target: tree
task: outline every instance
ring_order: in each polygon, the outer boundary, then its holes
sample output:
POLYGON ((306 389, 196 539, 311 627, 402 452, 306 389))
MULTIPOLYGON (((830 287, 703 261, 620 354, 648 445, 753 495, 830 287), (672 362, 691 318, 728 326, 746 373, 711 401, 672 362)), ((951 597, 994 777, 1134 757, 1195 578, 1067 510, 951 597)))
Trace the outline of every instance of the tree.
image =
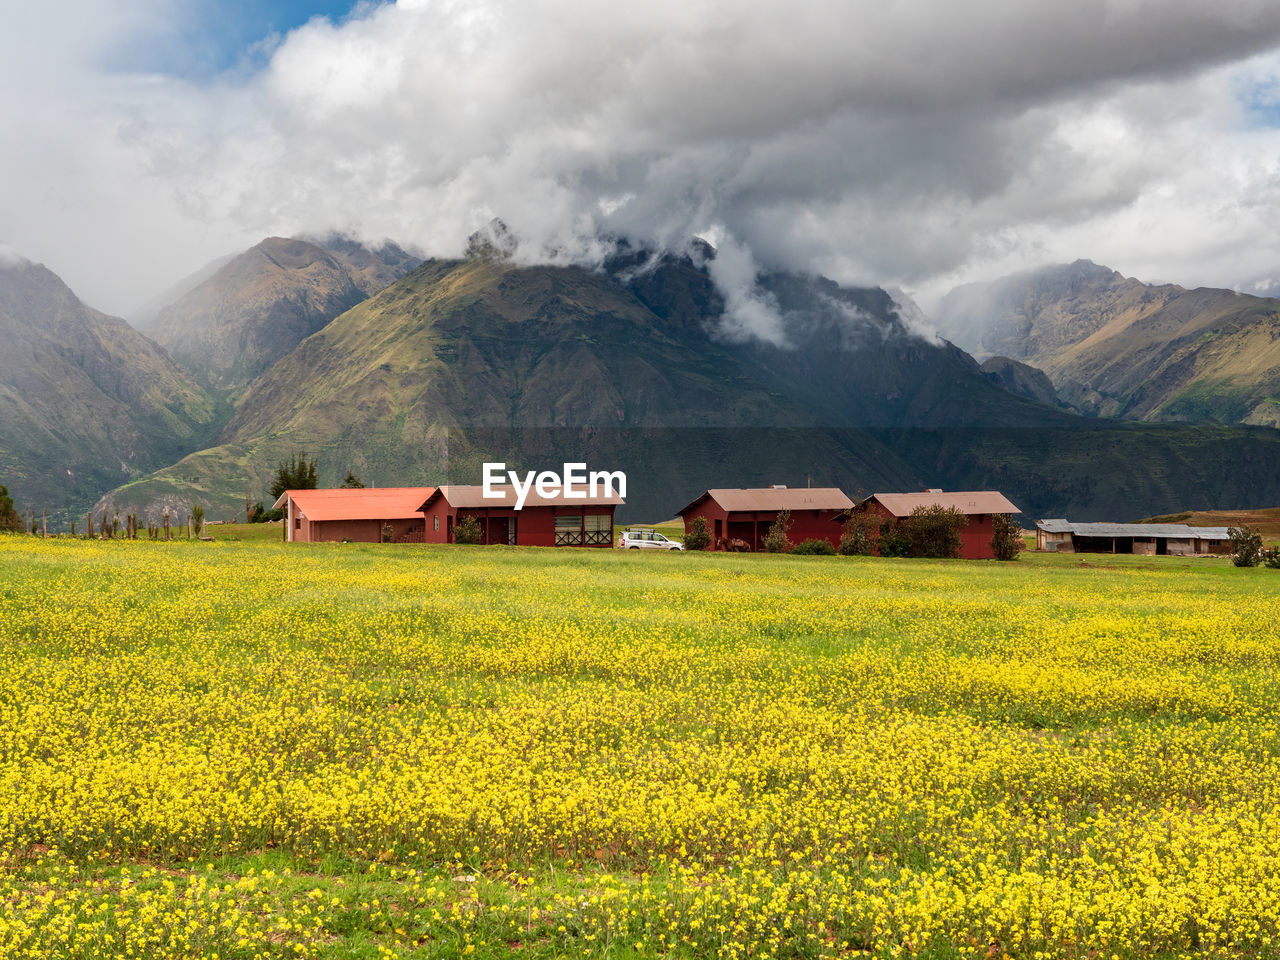
POLYGON ((763 543, 766 553, 784 553, 789 551, 791 544, 787 536, 787 532, 791 525, 789 511, 783 510, 778 513, 774 521, 763 539, 763 543))
POLYGON ((23 529, 23 523, 22 519, 15 509, 12 498, 9 494, 6 486, 0 485, 0 531, 17 532, 23 529))
POLYGON ((699 516, 694 518, 690 525, 689 530, 685 535, 684 544, 686 551, 697 550, 705 550, 712 542, 712 537, 707 528, 707 523, 704 517, 699 516))
POLYGON ((1020 525, 1015 522, 1010 514, 994 514, 993 519, 993 534, 991 545, 995 559, 1002 561, 1009 561, 1016 560, 1020 551, 1026 547, 1022 536, 1020 525))
POLYGON ((308 460, 306 454, 302 452, 291 457, 289 461, 279 463, 276 473, 269 488, 269 496, 273 502, 287 490, 315 489, 318 487, 317 464, 314 458, 308 460))
POLYGON ((353 472, 349 471, 347 475, 340 484, 340 488, 349 489, 362 489, 366 486, 360 479, 355 476, 353 472))
POLYGON ((454 525, 454 543, 459 544, 481 544, 483 540, 483 528, 475 517, 460 517, 454 525))
POLYGON ((1238 567, 1250 567, 1257 566, 1262 559, 1263 551, 1263 541, 1260 533, 1256 528, 1248 526, 1229 528, 1228 533, 1229 540, 1232 546, 1232 560, 1234 565, 1238 567))
POLYGON ((955 508, 934 504, 915 508, 900 524, 908 555, 912 557, 943 558, 954 558, 959 556, 961 545, 960 531, 969 523, 967 516, 955 508))
POLYGON ((192 522, 195 532, 195 536, 199 537, 203 536, 204 528, 205 511, 202 505, 197 503, 192 506, 191 511, 192 522))
POLYGON ((856 510, 845 523, 840 540, 839 553, 846 556, 857 555, 869 556, 874 554, 879 539, 880 525, 879 517, 866 510, 856 510))

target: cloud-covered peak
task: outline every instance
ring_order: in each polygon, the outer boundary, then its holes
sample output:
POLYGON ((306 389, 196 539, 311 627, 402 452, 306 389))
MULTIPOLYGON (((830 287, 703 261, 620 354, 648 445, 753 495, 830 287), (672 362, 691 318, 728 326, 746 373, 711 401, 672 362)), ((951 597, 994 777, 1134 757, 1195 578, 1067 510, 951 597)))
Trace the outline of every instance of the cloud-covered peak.
MULTIPOLYGON (((10 236, 115 298, 140 285, 141 260, 164 282, 251 238, 335 230, 366 238, 394 237, 439 257, 462 255, 469 237, 499 214, 520 240, 517 262, 599 262, 609 253, 600 236, 627 236, 646 246, 679 250, 688 237, 719 228, 757 267, 816 270, 840 280, 943 289, 985 264, 992 271, 1086 255, 1134 272, 1229 284, 1225 270, 1260 276, 1280 255, 1270 224, 1279 133, 1253 123, 1240 97, 1242 77, 1262 85, 1280 46, 1280 6, 1251 0, 1207 6, 1182 0, 848 3, 837 0, 666 0, 626 5, 570 0, 406 0, 363 8, 341 23, 317 18, 280 38, 260 73, 201 85, 173 78, 99 73, 91 35, 53 42, 63 78, 46 97, 4 107, 20 149, 0 159, 9 181, 43 184, 24 193, 10 236)), ((733 309, 748 327, 769 328, 768 302, 744 295, 733 309)), ((0 71, 19 72, 33 60, 9 39, 10 63, 0 71)), ((177 7, 146 0, 169 17, 177 7)), ((28 12, 30 25, 54 15, 28 12)))

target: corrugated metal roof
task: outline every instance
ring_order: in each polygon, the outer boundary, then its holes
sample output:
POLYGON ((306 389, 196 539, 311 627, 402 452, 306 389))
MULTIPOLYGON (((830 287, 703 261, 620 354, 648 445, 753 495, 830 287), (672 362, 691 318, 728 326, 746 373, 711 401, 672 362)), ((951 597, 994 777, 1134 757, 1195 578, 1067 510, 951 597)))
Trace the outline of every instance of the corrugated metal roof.
POLYGON ((917 508, 937 505, 946 508, 954 508, 967 515, 988 514, 1016 514, 1022 511, 998 491, 972 491, 950 492, 937 491, 914 493, 874 493, 867 499, 874 499, 894 516, 899 517, 908 516, 917 508))
POLYGON ((798 510, 844 510, 852 508, 852 500, 838 488, 771 488, 720 488, 708 490, 680 511, 678 515, 683 515, 705 499, 711 499, 726 512, 798 510))
MULTIPOLYGON (((482 485, 443 485, 433 492, 442 497, 454 508, 514 507, 518 498, 512 486, 505 484, 494 487, 494 492, 502 492, 502 498, 484 498, 482 485)), ((621 505, 625 503, 624 499, 613 491, 608 495, 588 496, 584 498, 566 498, 561 495, 547 498, 539 496, 535 489, 530 489, 524 501, 523 508, 546 506, 565 506, 569 507, 588 506, 621 505)), ((418 503, 423 510, 434 497, 429 495, 418 503)))
POLYGON ((274 505, 278 509, 284 508, 290 498, 305 518, 312 521, 355 520, 365 519, 378 520, 411 519, 420 516, 422 503, 435 489, 431 487, 408 487, 404 488, 325 489, 284 491, 274 505))
POLYGON ((1036 525, 1047 533, 1069 533, 1080 536, 1093 537, 1121 537, 1228 540, 1228 527, 1196 527, 1184 524, 1081 522, 1071 522, 1061 519, 1039 520, 1036 525))

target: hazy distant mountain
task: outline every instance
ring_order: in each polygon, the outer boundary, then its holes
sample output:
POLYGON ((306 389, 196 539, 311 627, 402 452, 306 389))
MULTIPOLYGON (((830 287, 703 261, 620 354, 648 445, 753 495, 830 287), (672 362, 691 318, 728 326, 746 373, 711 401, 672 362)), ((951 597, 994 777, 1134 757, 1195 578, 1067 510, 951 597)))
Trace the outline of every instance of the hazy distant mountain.
POLYGON ((460 261, 429 261, 395 284, 338 317, 275 364, 248 389, 216 447, 196 453, 103 501, 133 507, 198 498, 219 516, 241 509, 246 492, 260 497, 276 461, 302 449, 320 459, 322 484, 335 482, 349 469, 374 485, 478 480, 482 457, 540 469, 569 457, 629 472, 628 517, 654 519, 707 487, 771 483, 839 485, 848 490, 998 487, 1028 510, 1128 516, 1190 503, 1234 503, 1245 497, 1280 494, 1280 432, 1116 424, 1084 419, 1018 397, 989 380, 968 353, 911 333, 883 289, 844 289, 821 277, 769 274, 759 284, 783 320, 786 346, 725 337, 720 327, 724 306, 699 258, 667 257, 655 266, 642 253, 618 258, 603 270, 514 266, 491 254, 460 261))
POLYGON ((1040 369, 1004 356, 992 356, 981 363, 980 369, 987 379, 1016 395, 1048 405, 1070 409, 1070 405, 1061 399, 1047 375, 1040 369))
POLYGON ((315 240, 270 238, 221 265, 213 274, 159 312, 144 328, 209 389, 237 398, 254 378, 333 318, 411 270, 421 261, 390 242, 375 251, 338 236, 315 240))
POLYGON ((208 443, 219 425, 218 405, 163 350, 123 321, 86 307, 56 275, 40 264, 0 260, 0 414, 0 483, 8 485, 19 507, 59 510, 72 504, 89 504, 104 490, 152 470, 208 443))
POLYGON ((936 319, 942 334, 976 355, 1001 354, 1045 370, 1061 396, 1079 408, 1095 414, 1145 420, 1200 420, 1280 426, 1280 300, 1248 296, 1228 290, 1145 284, 1084 260, 1006 277, 991 283, 959 286, 944 299, 936 319))

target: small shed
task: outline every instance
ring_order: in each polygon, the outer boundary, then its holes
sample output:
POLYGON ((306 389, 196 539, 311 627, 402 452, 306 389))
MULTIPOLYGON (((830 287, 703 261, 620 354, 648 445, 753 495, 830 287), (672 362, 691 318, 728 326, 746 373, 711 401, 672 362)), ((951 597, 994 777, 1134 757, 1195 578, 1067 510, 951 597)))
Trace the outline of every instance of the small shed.
POLYGON ((1071 522, 1064 519, 1044 519, 1037 521, 1037 550, 1067 553, 1104 553, 1183 556, 1228 554, 1232 551, 1227 527, 1195 527, 1184 524, 1144 523, 1071 522))
POLYGON ((969 523, 960 531, 961 543, 960 557, 967 559, 994 559, 992 544, 994 532, 994 518, 996 514, 1012 515, 1020 513, 1020 509, 998 491, 973 491, 945 492, 941 490, 930 490, 923 492, 893 493, 875 493, 861 502, 856 509, 875 514, 885 519, 908 517, 916 508, 936 506, 954 508, 967 517, 969 523))
POLYGON ((425 519, 425 537, 427 543, 454 543, 454 528, 460 519, 473 516, 481 525, 484 544, 609 547, 613 545, 614 512, 625 500, 614 492, 592 496, 568 498, 561 496, 543 497, 531 490, 518 511, 516 491, 509 485, 498 486, 494 492, 502 492, 499 498, 486 498, 481 485, 444 485, 419 502, 419 507, 425 519))
POLYGON ((787 536, 793 543, 811 539, 823 539, 838 547, 841 530, 832 520, 853 506, 849 497, 838 488, 793 488, 777 485, 763 488, 721 488, 707 490, 679 512, 687 535, 695 518, 704 517, 715 546, 724 541, 743 541, 753 551, 762 550, 765 536, 781 511, 788 511, 791 523, 787 536))
POLYGON ((434 491, 433 487, 410 487, 406 488, 356 488, 289 490, 281 494, 273 506, 284 511, 284 539, 288 542, 371 542, 423 543, 424 539, 423 519, 419 508, 424 499, 434 491))

